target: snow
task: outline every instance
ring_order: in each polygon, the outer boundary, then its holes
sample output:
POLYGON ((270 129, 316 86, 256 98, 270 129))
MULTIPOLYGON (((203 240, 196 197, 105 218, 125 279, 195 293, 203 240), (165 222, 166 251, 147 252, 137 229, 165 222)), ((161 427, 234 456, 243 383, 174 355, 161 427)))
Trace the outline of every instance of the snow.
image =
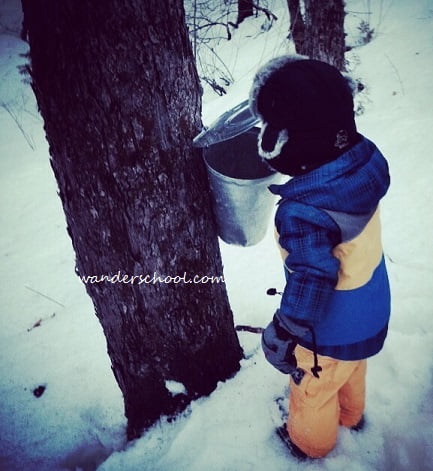
MULTIPOLYGON (((246 354, 239 374, 222 384, 208 397, 197 400, 174 423, 163 419, 140 439, 126 444, 122 397, 110 369, 103 333, 82 283, 74 273, 74 257, 49 160, 48 148, 31 90, 17 70, 28 47, 19 38, 20 8, 18 0, 0 0, 0 228, 0 302, 0 469, 5 471, 116 470, 188 471, 307 470, 433 470, 433 384, 431 359, 433 355, 433 245, 432 190, 433 104, 433 6, 430 0, 347 1, 347 27, 349 44, 359 43, 359 20, 369 18, 376 34, 372 42, 349 51, 350 72, 367 86, 357 99, 365 111, 357 120, 359 130, 375 142, 390 162, 392 186, 382 205, 383 237, 393 296, 392 316, 388 338, 382 353, 369 360, 367 392, 366 428, 358 434, 341 428, 336 448, 325 459, 299 464, 287 452, 272 432, 280 416, 274 400, 288 394, 287 378, 271 368, 262 357, 257 333, 238 333, 246 354), (37 398, 33 392, 41 386, 42 394, 37 398), (371 3, 372 15, 363 13, 371 3)), ((267 287, 283 288, 283 276, 278 252, 270 229, 264 241, 254 247, 242 248, 221 243, 227 288, 237 324, 266 325, 278 304, 278 297, 265 296, 267 287)), ((256 32, 264 18, 246 20, 230 42, 220 42, 217 50, 236 80, 224 97, 217 97, 207 86, 204 97, 204 120, 207 124, 227 109, 247 98, 254 72, 267 59, 293 50, 285 46, 287 18, 284 0, 269 2, 279 19, 268 32, 256 32)), ((182 385, 169 382, 173 395, 182 392, 182 385)))
POLYGON ((172 380, 166 380, 165 382, 165 386, 168 391, 174 396, 180 394, 187 394, 187 391, 185 387, 182 383, 172 380))

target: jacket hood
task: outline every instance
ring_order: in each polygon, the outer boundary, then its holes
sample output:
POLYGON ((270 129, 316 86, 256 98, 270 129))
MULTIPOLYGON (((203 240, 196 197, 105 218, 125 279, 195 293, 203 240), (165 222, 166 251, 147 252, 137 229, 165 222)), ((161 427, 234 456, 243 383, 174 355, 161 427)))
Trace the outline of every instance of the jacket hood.
POLYGON ((306 174, 295 177, 281 185, 272 185, 268 188, 273 193, 280 196, 283 200, 291 200, 324 209, 352 214, 365 214, 371 212, 377 205, 379 201, 386 193, 390 184, 390 179, 387 161, 372 142, 363 137, 360 142, 336 159, 306 174))

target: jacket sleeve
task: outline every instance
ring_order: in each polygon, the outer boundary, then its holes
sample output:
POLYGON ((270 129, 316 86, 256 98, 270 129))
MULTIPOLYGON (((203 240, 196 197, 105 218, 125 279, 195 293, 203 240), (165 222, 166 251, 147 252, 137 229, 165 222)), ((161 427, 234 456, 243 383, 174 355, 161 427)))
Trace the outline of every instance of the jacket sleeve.
POLYGON ((286 283, 282 298, 280 310, 282 314, 301 324, 313 326, 320 320, 327 307, 338 280, 339 262, 332 254, 333 248, 341 242, 341 235, 339 227, 327 213, 317 208, 296 202, 284 201, 277 210, 276 219, 276 228, 279 235, 279 243, 288 253, 285 263, 286 283))

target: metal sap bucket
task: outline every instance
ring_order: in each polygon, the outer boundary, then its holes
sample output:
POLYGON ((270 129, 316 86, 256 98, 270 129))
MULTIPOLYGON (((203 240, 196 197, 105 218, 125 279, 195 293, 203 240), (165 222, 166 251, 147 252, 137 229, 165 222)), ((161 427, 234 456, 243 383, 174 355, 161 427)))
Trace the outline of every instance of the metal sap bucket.
POLYGON ((257 145, 258 128, 253 127, 247 131, 230 139, 215 143, 204 149, 204 158, 208 172, 214 211, 218 228, 218 234, 225 243, 245 246, 255 245, 264 238, 275 201, 275 196, 268 190, 268 186, 279 181, 280 174, 274 172, 263 162, 258 154, 257 145))

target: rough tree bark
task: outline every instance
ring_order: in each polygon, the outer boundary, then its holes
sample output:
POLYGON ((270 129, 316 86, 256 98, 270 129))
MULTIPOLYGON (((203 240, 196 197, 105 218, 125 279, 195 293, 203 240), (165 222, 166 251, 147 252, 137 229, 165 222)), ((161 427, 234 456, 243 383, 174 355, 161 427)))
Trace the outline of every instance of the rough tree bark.
POLYGON ((296 50, 300 54, 305 55, 313 59, 321 60, 327 62, 343 71, 345 67, 344 53, 345 49, 344 21, 345 13, 343 0, 330 0, 326 1, 316 0, 287 0, 291 22, 290 35, 294 41, 296 50))
POLYGON ((290 18, 290 36, 294 43, 297 53, 301 54, 306 55, 304 50, 305 30, 305 26, 301 8, 300 0, 287 0, 290 18))
MULTIPOLYGON (((29 35, 32 80, 50 148, 51 160, 66 218, 68 231, 76 253, 76 271, 81 276, 110 274, 124 276, 155 274, 166 276, 222 275, 222 265, 214 223, 211 213, 206 173, 199 152, 191 147, 191 140, 200 128, 200 87, 185 24, 182 0, 113 0, 106 2, 87 0, 33 0, 23 4, 29 35)), ((102 282, 85 285, 105 334, 113 371, 124 397, 129 438, 135 438, 163 414, 174 414, 193 398, 210 393, 219 381, 228 378, 238 370, 242 352, 234 328, 224 283, 141 283, 136 279, 132 282, 102 282), (166 379, 183 383, 188 393, 173 397, 166 387, 166 379)))

